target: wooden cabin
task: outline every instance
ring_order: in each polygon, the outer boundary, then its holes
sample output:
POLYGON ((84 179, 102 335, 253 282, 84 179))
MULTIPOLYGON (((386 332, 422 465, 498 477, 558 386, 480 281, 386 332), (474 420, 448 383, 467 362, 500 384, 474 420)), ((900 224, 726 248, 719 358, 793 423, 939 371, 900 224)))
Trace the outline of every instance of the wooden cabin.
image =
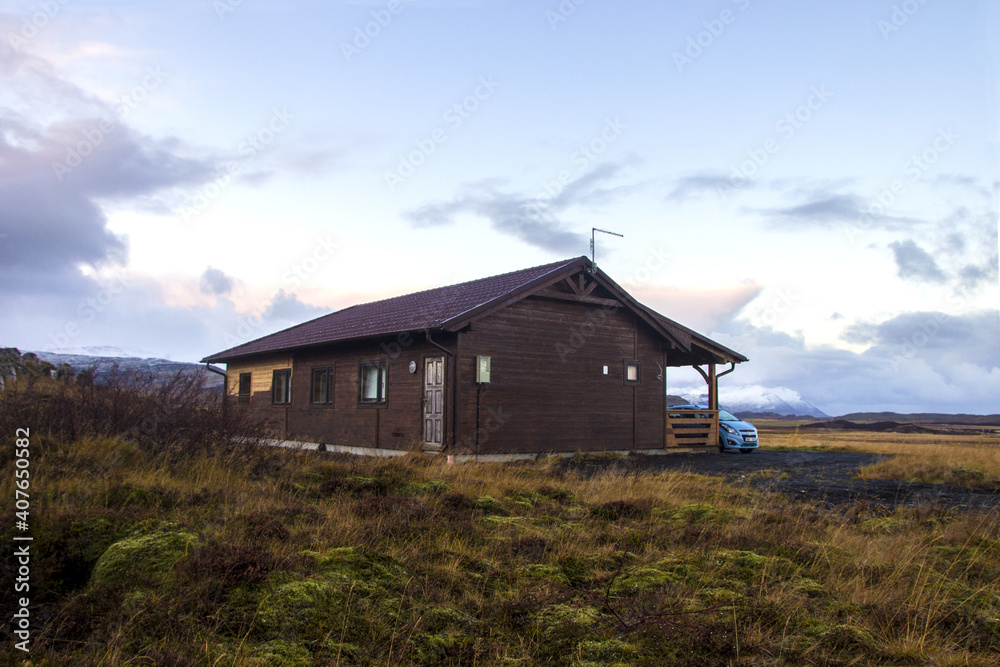
POLYGON ((717 404, 716 364, 744 362, 748 359, 640 304, 585 256, 510 273, 353 306, 206 357, 202 362, 227 364, 227 401, 264 419, 277 439, 335 447, 368 448, 387 453, 416 449, 465 455, 517 455, 559 452, 632 451, 659 452, 671 447, 716 449, 710 437, 680 442, 667 419, 666 368, 695 365, 709 382, 711 400, 717 404))

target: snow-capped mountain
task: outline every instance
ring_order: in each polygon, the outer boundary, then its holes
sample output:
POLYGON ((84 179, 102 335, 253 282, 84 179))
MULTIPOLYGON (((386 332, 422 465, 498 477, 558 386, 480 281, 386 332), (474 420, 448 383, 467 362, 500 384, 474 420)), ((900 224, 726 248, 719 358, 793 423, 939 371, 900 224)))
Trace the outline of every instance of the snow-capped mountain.
MULTIPOLYGON (((94 368, 96 377, 100 378, 117 366, 120 370, 145 374, 149 373, 161 378, 167 378, 179 372, 205 374, 207 387, 222 386, 222 376, 206 371, 204 365, 156 358, 133 356, 120 356, 114 353, 128 352, 114 348, 100 348, 95 350, 106 354, 74 354, 43 351, 34 352, 38 358, 57 366, 64 363, 71 365, 76 372, 89 368, 94 368)), ((88 348, 89 352, 95 348, 88 348)))
MULTIPOLYGON (((750 385, 746 386, 720 386, 720 407, 732 413, 773 413, 783 415, 792 415, 822 417, 828 416, 817 407, 804 399, 797 391, 784 387, 766 387, 759 385, 750 385)), ((706 387, 694 387, 670 388, 669 393, 681 397, 694 404, 707 405, 708 399, 706 387)))

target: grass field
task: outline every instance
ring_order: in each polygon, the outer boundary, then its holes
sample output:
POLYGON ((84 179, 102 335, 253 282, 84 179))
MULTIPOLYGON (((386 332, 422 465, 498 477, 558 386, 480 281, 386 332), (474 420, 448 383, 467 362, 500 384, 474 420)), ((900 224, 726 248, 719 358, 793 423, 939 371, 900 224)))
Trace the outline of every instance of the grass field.
MULTIPOLYGON (((211 403, 197 407, 200 422, 184 420, 167 397, 158 399, 159 428, 142 430, 110 409, 114 396, 89 396, 75 389, 44 390, 45 402, 27 392, 0 396, 0 425, 4 434, 0 498, 14 498, 12 426, 32 420, 32 664, 118 665, 996 665, 1000 644, 1000 521, 997 513, 952 513, 928 507, 904 508, 888 514, 859 504, 832 511, 712 478, 684 473, 612 473, 588 478, 565 472, 555 459, 525 464, 451 464, 417 455, 391 460, 341 457, 227 443, 232 425, 211 403)), ((962 453, 964 446, 915 441, 870 443, 930 461, 951 446, 962 461, 987 467, 988 455, 962 453)), ((812 446, 791 432, 785 446, 812 446)), ((2 590, 11 591, 13 574, 4 568, 2 590)), ((14 530, 5 527, 0 537, 10 545, 14 530)))
POLYGON ((879 433, 856 431, 807 430, 783 425, 778 427, 767 423, 761 426, 761 439, 769 448, 806 449, 822 451, 860 451, 890 455, 880 463, 862 468, 859 472, 860 479, 896 479, 918 482, 944 484, 974 488, 1000 489, 1000 434, 996 430, 972 427, 950 428, 947 434, 901 433, 879 433))

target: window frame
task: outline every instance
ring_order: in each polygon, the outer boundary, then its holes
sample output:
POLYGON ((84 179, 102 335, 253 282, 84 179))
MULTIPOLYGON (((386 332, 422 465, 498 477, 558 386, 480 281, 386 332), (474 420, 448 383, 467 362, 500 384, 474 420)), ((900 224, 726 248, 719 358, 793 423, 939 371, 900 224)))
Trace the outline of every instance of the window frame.
POLYGON ((327 364, 329 365, 315 366, 311 367, 310 374, 310 405, 319 406, 332 406, 334 402, 334 364, 327 364), (324 373, 326 378, 326 400, 316 401, 316 383, 317 373, 324 373))
POLYGON ((625 360, 623 367, 623 380, 625 385, 630 386, 637 386, 641 384, 641 363, 637 360, 625 360), (636 379, 632 380, 629 379, 629 369, 634 367, 636 379))
POLYGON ((287 406, 291 404, 292 397, 291 394, 291 368, 285 368, 283 369, 274 369, 272 373, 272 384, 271 389, 272 405, 279 406, 287 406), (286 379, 284 400, 278 400, 277 391, 278 393, 278 377, 284 376, 286 379))
POLYGON ((252 394, 252 372, 242 372, 238 374, 237 389, 237 406, 250 406, 252 394), (246 393, 243 393, 244 383, 244 378, 246 381, 246 393))
POLYGON ((358 368, 358 406, 383 406, 387 404, 388 369, 386 360, 379 360, 375 361, 370 361, 360 362, 358 368), (376 367, 376 379, 377 383, 375 399, 365 399, 364 392, 365 368, 376 367))

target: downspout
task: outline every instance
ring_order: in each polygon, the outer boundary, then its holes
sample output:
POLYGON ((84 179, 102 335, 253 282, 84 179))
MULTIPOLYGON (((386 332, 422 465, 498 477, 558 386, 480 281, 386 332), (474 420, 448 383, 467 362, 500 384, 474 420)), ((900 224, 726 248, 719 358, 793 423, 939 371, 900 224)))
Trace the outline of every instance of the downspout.
POLYGON ((730 368, 722 373, 716 373, 714 381, 714 393, 716 404, 715 409, 719 409, 719 396, 718 379, 727 374, 732 373, 735 369, 735 363, 730 361, 730 368))
POLYGON ((455 353, 436 342, 431 338, 430 329, 425 328, 424 331, 427 342, 428 342, 443 351, 450 356, 454 357, 455 353))
POLYGON ((226 396, 228 387, 227 386, 228 377, 227 372, 220 369, 214 366, 209 363, 206 363, 206 370, 222 376, 224 378, 223 387, 223 395, 226 396))

